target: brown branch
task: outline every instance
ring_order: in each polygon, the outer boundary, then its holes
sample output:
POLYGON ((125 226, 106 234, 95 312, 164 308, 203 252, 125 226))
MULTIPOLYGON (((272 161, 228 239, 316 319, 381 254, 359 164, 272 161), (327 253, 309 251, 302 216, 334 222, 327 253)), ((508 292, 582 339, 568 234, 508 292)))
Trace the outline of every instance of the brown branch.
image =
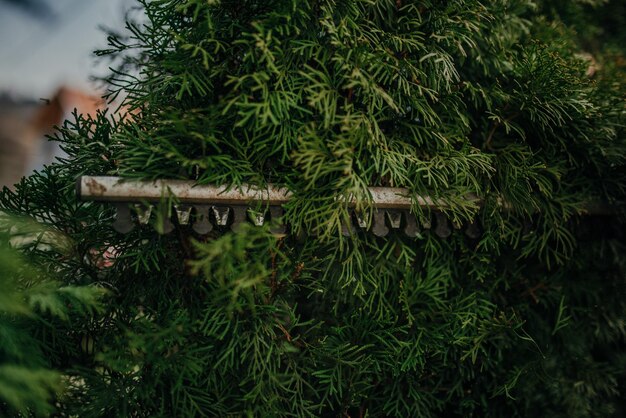
POLYGON ((494 123, 494 125, 489 132, 484 145, 484 148, 491 150, 492 150, 491 143, 497 128, 506 123, 509 122, 514 119, 521 114, 519 113, 521 112, 515 112, 515 113, 511 115, 502 121, 499 120, 494 123))
POLYGON ((522 293, 522 296, 529 296, 534 300, 535 304, 539 302, 539 299, 536 293, 537 291, 542 290, 547 290, 548 288, 545 283, 541 282, 536 285, 532 287, 527 289, 526 291, 522 293))

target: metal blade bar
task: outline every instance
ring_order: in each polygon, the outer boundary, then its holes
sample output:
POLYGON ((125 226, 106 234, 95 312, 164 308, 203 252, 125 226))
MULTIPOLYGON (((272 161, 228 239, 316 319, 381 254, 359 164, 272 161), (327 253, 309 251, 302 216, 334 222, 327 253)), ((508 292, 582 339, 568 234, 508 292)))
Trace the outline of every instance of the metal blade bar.
MULTIPOLYGON (((212 185, 197 185, 194 181, 174 180, 166 180, 144 181, 123 179, 119 177, 97 176, 83 176, 78 179, 77 192, 81 200, 112 202, 121 202, 138 201, 157 202, 167 196, 175 196, 180 204, 243 205, 253 202, 262 202, 272 206, 280 206, 288 202, 292 195, 288 189, 271 185, 264 189, 260 189, 249 186, 245 186, 239 189, 212 185)), ((369 187, 373 204, 376 208, 387 209, 410 209, 412 205, 411 192, 406 188, 369 187)), ((426 196, 415 196, 415 201, 419 206, 430 209, 445 209, 449 206, 445 202, 436 200, 426 196)), ((480 205, 480 200, 474 197, 468 197, 468 200, 480 205)), ((357 202, 348 202, 352 207, 357 202)))
MULTIPOLYGON (((224 227, 228 225, 235 231, 241 223, 250 221, 256 225, 263 225, 268 214, 271 219, 279 218, 283 212, 282 206, 294 195, 285 188, 268 185, 265 190, 247 186, 237 189, 225 186, 199 185, 192 181, 168 180, 142 181, 103 176, 82 176, 77 183, 77 190, 80 200, 110 202, 116 206, 116 219, 113 226, 119 232, 126 233, 132 231, 134 222, 129 205, 133 207, 134 216, 139 224, 148 224, 152 211, 152 205, 169 197, 177 197, 174 212, 178 224, 182 226, 192 224, 193 229, 200 234, 207 234, 215 227, 224 227), (259 208, 259 202, 265 204, 265 209, 259 208)), ((370 225, 356 213, 351 214, 349 224, 342 225, 342 233, 347 236, 353 234, 356 229, 369 229, 377 236, 387 236, 391 230, 401 230, 409 237, 419 236, 420 228, 414 215, 410 213, 413 203, 408 189, 400 188, 370 187, 369 190, 374 208, 370 225)), ((434 233, 441 238, 447 238, 452 232, 449 221, 441 211, 449 208, 445 203, 428 197, 414 196, 415 204, 434 211, 435 223, 434 233)), ((583 213, 597 215, 616 214, 617 210, 608 205, 595 202, 585 206, 583 213)), ((166 234, 175 228, 168 214, 161 208, 159 212, 162 225, 157 229, 166 234)), ((467 237, 474 238, 480 236, 480 227, 475 221, 466 228, 467 237)), ((472 196, 466 198, 468 202, 481 207, 484 201, 472 196)), ((428 230, 432 227, 431 220, 427 217, 421 220, 421 227, 428 230)), ((286 231, 285 225, 274 225, 273 232, 281 234, 286 231)), ((504 210, 511 209, 510 205, 500 203, 504 210)), ((460 229, 461 225, 452 224, 452 228, 460 229)), ((354 207, 357 202, 351 201, 348 206, 354 207)))

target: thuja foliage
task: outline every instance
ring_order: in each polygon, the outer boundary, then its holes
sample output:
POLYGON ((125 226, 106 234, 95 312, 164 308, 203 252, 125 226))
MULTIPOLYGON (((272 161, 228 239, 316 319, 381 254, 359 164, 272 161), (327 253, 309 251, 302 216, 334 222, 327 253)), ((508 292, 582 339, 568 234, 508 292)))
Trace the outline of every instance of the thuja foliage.
POLYGON ((81 353, 86 346, 81 341, 80 324, 97 314, 101 308, 100 300, 106 291, 102 288, 88 285, 82 286, 64 284, 54 280, 54 275, 35 262, 35 253, 42 252, 48 257, 53 253, 65 254, 68 247, 67 237, 32 222, 0 216, 0 224, 4 229, 9 223, 12 228, 11 238, 7 233, 0 234, 0 415, 7 416, 26 414, 45 415, 53 411, 52 401, 56 395, 62 391, 64 384, 61 372, 52 368, 59 365, 60 358, 49 359, 49 354, 54 353, 60 356, 81 353), (61 334, 72 341, 55 341, 61 334), (30 255, 20 254, 13 246, 30 255))
POLYGON ((96 284, 112 291, 101 319, 54 330, 54 338, 66 340, 62 348, 46 347, 52 363, 67 378, 68 389, 56 399, 56 413, 75 416, 347 416, 356 417, 523 416, 604 417, 624 413, 625 282, 623 205, 625 200, 624 51, 616 15, 621 2, 500 0, 495 1, 323 0, 157 0, 141 3, 142 17, 128 22, 126 33, 109 34, 110 49, 99 53, 113 59, 108 98, 123 102, 118 112, 66 122, 56 136, 69 156, 0 195, 1 210, 28 215, 71 238, 72 250, 68 255, 42 254, 41 263, 66 283, 96 284), (289 226, 287 236, 272 236, 268 227, 245 226, 236 233, 217 231, 204 238, 183 225, 167 236, 143 226, 124 236, 111 231, 112 208, 78 201, 72 188, 76 178, 84 173, 146 179, 179 178, 205 183, 287 186, 294 194, 281 221, 289 226), (456 225, 479 221, 483 233, 476 240, 456 231, 445 241, 425 228, 416 239, 393 233, 383 239, 363 231, 343 238, 340 228, 351 216, 346 202, 353 198, 361 215, 369 221, 374 210, 367 186, 406 187, 416 202, 412 212, 423 222, 433 215, 417 205, 417 195, 427 195, 446 203, 445 215, 456 225), (611 205, 613 214, 589 217, 584 210, 596 201, 611 205), (92 345, 85 355, 68 335, 89 333, 92 345), (483 206, 465 198, 469 193, 483 199, 483 206))

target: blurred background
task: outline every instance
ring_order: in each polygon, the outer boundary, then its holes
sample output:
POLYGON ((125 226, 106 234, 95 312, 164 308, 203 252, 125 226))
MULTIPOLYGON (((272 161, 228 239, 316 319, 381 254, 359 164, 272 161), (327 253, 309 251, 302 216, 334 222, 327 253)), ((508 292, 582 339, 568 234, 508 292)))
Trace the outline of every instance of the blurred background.
POLYGON ((106 46, 106 36, 102 28, 117 30, 123 29, 125 13, 136 4, 135 0, 0 0, 0 186, 11 186, 23 176, 40 169, 62 153, 57 144, 46 140, 45 136, 51 133, 54 127, 70 116, 74 109, 83 114, 93 114, 99 109, 104 107, 98 85, 92 78, 107 74, 107 60, 96 60, 93 51, 106 46))

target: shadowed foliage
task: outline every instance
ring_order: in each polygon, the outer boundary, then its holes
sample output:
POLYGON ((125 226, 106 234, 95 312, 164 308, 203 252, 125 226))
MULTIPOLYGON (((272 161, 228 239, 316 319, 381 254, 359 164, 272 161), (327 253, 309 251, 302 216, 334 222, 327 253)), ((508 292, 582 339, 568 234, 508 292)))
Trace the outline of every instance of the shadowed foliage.
MULTIPOLYGON (((1 210, 28 215, 66 235, 73 242, 70 254, 37 253, 38 260, 65 284, 96 284, 112 291, 99 321, 78 321, 54 331, 55 338, 67 341, 61 349, 47 347, 53 367, 66 375, 68 385, 56 408, 62 414, 85 417, 115 416, 406 417, 602 417, 623 415, 625 312, 624 218, 625 180, 624 34, 618 29, 620 2, 500 0, 495 1, 321 0, 160 0, 141 3, 146 16, 128 22, 126 34, 109 34, 109 49, 98 53, 112 58, 108 98, 121 100, 126 111, 67 121, 55 136, 69 156, 0 195, 1 210), (84 174, 150 179, 192 179, 201 183, 287 186, 293 193, 282 221, 290 226, 288 236, 272 236, 268 227, 246 226, 236 233, 217 230, 203 237, 183 225, 167 236, 142 226, 123 236, 111 231, 113 208, 77 200, 72 185, 84 174), (457 226, 477 221, 483 232, 475 239, 458 230, 443 240, 426 228, 414 239, 393 232, 383 239, 362 231, 345 238, 340 229, 349 217, 348 197, 357 200, 357 210, 368 220, 373 212, 367 186, 406 187, 415 201, 420 194, 447 202, 446 217, 457 226), (587 217, 583 208, 597 200, 612 205, 614 214, 587 217), (86 353, 64 336, 76 332, 91 336, 86 353), (481 208, 462 197, 470 193, 485 200, 481 208)), ((414 211, 423 226, 433 214, 415 205, 414 211)))

